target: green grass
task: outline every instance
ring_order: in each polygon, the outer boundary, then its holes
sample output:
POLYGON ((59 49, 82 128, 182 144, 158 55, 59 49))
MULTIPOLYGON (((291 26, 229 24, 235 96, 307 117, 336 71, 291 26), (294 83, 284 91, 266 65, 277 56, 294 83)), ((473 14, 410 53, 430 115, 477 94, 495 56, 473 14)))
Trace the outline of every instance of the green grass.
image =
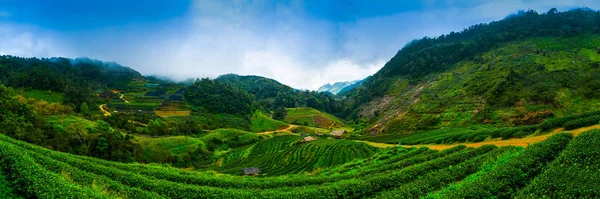
POLYGON ((46 117, 46 120, 51 124, 56 125, 60 125, 66 128, 67 127, 71 125, 81 125, 85 127, 94 127, 97 125, 96 122, 88 120, 87 119, 72 115, 64 116, 58 115, 56 116, 50 116, 46 117))
POLYGON ((38 100, 42 100, 46 101, 50 103, 60 103, 64 102, 66 96, 62 93, 52 92, 40 90, 27 90, 20 93, 25 97, 28 98, 33 98, 38 100))
MULTIPOLYGON (((225 153, 233 148, 243 146, 257 142, 260 137, 256 134, 244 131, 232 129, 218 129, 209 131, 204 135, 200 137, 180 136, 154 137, 139 135, 135 135, 133 142, 141 147, 144 151, 143 156, 137 157, 138 159, 148 163, 163 163, 172 162, 180 158, 187 158, 197 152, 207 153, 205 152, 212 151, 217 155, 225 153)), ((191 164, 197 162, 184 162, 191 164)))
POLYGON ((275 120, 266 116, 261 112, 258 111, 253 115, 250 128, 251 132, 258 132, 271 131, 280 129, 284 128, 288 126, 286 123, 281 121, 275 120))
POLYGON ((344 123, 338 118, 330 114, 322 112, 312 108, 287 108, 287 115, 284 122, 290 123, 316 127, 323 128, 336 128, 344 126, 344 123))
POLYGON ((177 155, 188 152, 191 152, 197 149, 198 146, 200 145, 204 146, 205 144, 203 140, 199 138, 197 138, 186 136, 175 136, 155 138, 143 136, 135 136, 134 142, 145 148, 166 149, 172 151, 173 155, 177 155))

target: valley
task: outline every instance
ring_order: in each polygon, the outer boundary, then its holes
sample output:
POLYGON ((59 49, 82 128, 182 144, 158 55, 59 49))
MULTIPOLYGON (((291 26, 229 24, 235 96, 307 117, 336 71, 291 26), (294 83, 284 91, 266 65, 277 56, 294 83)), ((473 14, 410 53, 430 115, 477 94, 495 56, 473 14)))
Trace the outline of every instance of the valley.
POLYGON ((272 79, 253 75, 225 74, 215 78, 199 78, 183 81, 144 75, 134 69, 114 63, 84 58, 26 58, 8 55, 0 55, 0 198, 320 198, 600 198, 600 79, 600 12, 587 9, 576 9, 564 12, 553 10, 544 13, 528 10, 499 21, 475 25, 459 32, 453 32, 433 38, 426 37, 406 44, 379 72, 363 80, 324 86, 324 92, 296 89, 272 79))

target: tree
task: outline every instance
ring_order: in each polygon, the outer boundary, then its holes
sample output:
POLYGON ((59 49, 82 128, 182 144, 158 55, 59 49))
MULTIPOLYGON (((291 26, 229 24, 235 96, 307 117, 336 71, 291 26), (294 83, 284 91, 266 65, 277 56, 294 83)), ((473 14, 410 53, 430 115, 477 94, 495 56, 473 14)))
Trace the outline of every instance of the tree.
POLYGON ((284 120, 287 115, 287 110, 282 106, 279 107, 274 110, 273 119, 280 120, 284 120))
POLYGON ((90 111, 88 106, 87 103, 82 103, 80 106, 80 112, 85 115, 89 115, 90 111))
POLYGON ((254 100, 251 95, 246 92, 231 86, 227 84, 206 78, 199 79, 188 87, 184 96, 186 101, 196 109, 196 111, 205 111, 218 114, 221 113, 227 114, 248 115, 252 113, 254 100))
POLYGON ((101 137, 98 141, 97 145, 96 147, 98 151, 99 151, 101 155, 106 154, 107 151, 109 147, 109 144, 107 139, 103 137, 101 137))

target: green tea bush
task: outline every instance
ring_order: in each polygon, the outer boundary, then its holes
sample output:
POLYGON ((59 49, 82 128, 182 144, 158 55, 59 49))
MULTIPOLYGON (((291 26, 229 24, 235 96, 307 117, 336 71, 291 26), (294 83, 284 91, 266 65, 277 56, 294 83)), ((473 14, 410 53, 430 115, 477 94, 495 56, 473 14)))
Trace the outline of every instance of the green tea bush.
POLYGON ((579 114, 570 115, 565 117, 555 118, 545 120, 545 121, 538 125, 541 130, 546 131, 550 130, 554 128, 563 127, 564 124, 572 120, 588 117, 600 115, 600 111, 592 111, 594 112, 590 112, 579 114))
POLYGON ((565 133, 552 136, 546 140, 528 147, 517 157, 510 160, 505 164, 496 168, 480 178, 476 181, 470 182, 455 190, 446 196, 449 198, 489 198, 493 197, 506 198, 512 198, 520 188, 524 187, 531 180, 544 170, 545 165, 554 160, 567 145, 573 136, 565 133))
POLYGON ((600 115, 596 116, 593 116, 572 120, 563 124, 563 126, 565 129, 566 130, 570 130, 583 127, 589 126, 597 124, 600 120, 600 115))
POLYGON ((572 141, 560 156, 549 165, 549 168, 537 177, 526 187, 520 192, 517 198, 600 198, 600 150, 598 150, 600 143, 600 130, 592 130, 581 134, 572 141))

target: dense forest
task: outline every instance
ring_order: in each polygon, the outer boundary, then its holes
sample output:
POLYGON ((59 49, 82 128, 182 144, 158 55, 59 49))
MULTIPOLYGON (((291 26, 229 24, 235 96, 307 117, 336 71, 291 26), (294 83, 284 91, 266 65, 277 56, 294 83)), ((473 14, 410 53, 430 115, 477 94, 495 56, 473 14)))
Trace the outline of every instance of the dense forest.
POLYGON ((141 74, 134 70, 119 65, 115 63, 107 63, 86 58, 73 59, 59 58, 40 59, 36 58, 23 58, 5 55, 0 57, 0 82, 7 86, 18 88, 36 89, 62 93, 66 95, 65 103, 74 107, 75 111, 80 111, 80 107, 84 104, 90 108, 95 109, 99 102, 93 95, 95 90, 103 86, 118 89, 124 87, 130 81, 135 78, 142 78, 141 74))
POLYGON ((223 82, 238 88, 252 94, 262 107, 268 110, 275 110, 279 107, 291 108, 302 107, 309 107, 330 113, 336 113, 341 111, 341 103, 338 101, 330 94, 319 92, 304 90, 297 90, 271 79, 257 76, 241 76, 233 74, 219 76, 215 81, 223 82))

